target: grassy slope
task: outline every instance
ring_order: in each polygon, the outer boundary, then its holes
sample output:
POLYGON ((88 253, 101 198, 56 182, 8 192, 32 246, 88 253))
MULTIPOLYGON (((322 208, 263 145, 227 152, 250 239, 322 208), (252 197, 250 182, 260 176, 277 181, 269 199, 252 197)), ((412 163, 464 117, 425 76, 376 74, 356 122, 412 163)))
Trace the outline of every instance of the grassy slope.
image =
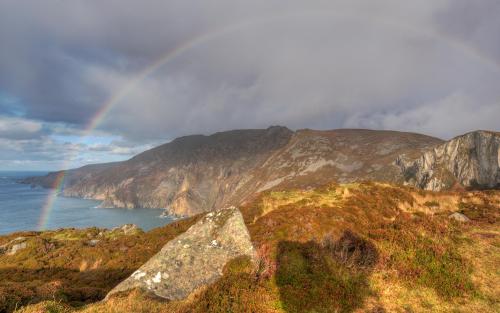
MULTIPOLYGON (((21 312, 163 312, 499 312, 500 289, 498 285, 500 257, 500 192, 446 193, 430 193, 402 187, 370 183, 344 185, 332 184, 311 190, 298 190, 268 191, 244 206, 242 211, 261 260, 256 270, 244 259, 236 260, 227 265, 222 279, 184 301, 176 302, 159 301, 137 291, 108 301, 88 305, 75 309, 64 304, 72 299, 57 296, 55 301, 44 302, 24 308, 21 312), (458 210, 472 218, 472 222, 463 224, 448 219, 449 212, 458 210)), ((94 248, 96 255, 90 260, 90 253, 78 239, 58 251, 71 257, 70 262, 58 266, 62 269, 69 268, 76 273, 72 281, 81 290, 100 285, 98 295, 87 300, 91 301, 102 297, 109 288, 136 268, 165 242, 189 226, 192 221, 185 221, 149 233, 136 235, 131 238, 118 237, 94 248), (84 258, 90 265, 80 271, 79 267, 84 258), (128 252, 121 251, 119 246, 131 244, 128 252), (111 279, 102 273, 107 271, 111 279)), ((22 269, 50 268, 57 258, 45 259, 46 264, 26 252, 14 261, 0 257, 0 273, 7 267, 22 269)), ((7 271, 3 275, 0 291, 13 280, 26 281, 30 276, 19 277, 7 271)), ((61 236, 65 231, 60 234, 44 233, 35 238, 61 236)), ((73 305, 87 299, 73 299, 73 305)), ((8 239, 0 238, 0 244, 8 239)), ((45 284, 53 283, 47 278, 45 284)))
POLYGON ((22 236, 27 238, 27 248, 11 256, 6 255, 0 256, 0 312, 12 311, 16 307, 32 302, 48 299, 53 299, 77 306, 102 299, 112 287, 127 277, 161 248, 165 242, 185 231, 197 218, 180 221, 163 228, 159 228, 147 233, 139 231, 126 235, 121 231, 108 232, 95 228, 81 230, 73 229, 67 229, 55 231, 14 233, 8 236, 0 237, 0 245, 4 244, 17 237, 22 236), (93 239, 100 240, 94 247, 88 243, 93 239))

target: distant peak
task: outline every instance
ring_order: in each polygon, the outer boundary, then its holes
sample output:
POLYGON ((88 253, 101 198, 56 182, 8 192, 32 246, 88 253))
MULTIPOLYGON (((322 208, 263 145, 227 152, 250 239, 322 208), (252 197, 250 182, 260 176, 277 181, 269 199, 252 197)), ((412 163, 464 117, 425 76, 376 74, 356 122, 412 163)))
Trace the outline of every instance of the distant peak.
POLYGON ((277 125, 272 125, 268 127, 267 130, 280 129, 290 130, 285 126, 277 125))

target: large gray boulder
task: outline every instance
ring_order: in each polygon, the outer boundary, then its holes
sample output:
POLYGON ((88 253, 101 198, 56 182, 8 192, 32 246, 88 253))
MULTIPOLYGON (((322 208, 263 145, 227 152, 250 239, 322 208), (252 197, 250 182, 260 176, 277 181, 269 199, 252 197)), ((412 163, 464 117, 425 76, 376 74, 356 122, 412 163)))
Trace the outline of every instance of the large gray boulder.
POLYGON ((467 188, 496 188, 500 187, 500 133, 487 131, 476 131, 455 138, 426 152, 419 159, 407 161, 401 156, 396 162, 400 167, 405 177, 406 183, 424 189, 437 191, 450 188, 457 184, 467 188))
POLYGON ((214 211, 209 213, 184 233, 169 242, 155 255, 123 282, 110 291, 106 298, 116 293, 138 288, 163 298, 171 300, 184 299, 197 289, 212 283, 222 276, 223 267, 228 261, 238 256, 247 255, 255 260, 255 251, 241 213, 237 208, 231 208, 214 211))

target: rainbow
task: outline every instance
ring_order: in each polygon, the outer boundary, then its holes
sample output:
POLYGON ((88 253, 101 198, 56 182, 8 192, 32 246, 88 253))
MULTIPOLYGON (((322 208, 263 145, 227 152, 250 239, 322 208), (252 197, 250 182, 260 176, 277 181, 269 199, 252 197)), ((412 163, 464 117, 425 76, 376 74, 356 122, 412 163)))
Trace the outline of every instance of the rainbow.
MULTIPOLYGON (((275 17, 267 17, 245 21, 197 35, 181 43, 173 49, 168 51, 159 58, 147 66, 132 78, 121 88, 104 102, 83 130, 80 135, 82 139, 88 136, 91 132, 97 128, 114 106, 120 102, 144 80, 160 68, 170 62, 177 57, 194 48, 216 39, 248 28, 291 19, 305 18, 338 17, 346 18, 366 22, 370 22, 392 28, 394 27, 405 30, 414 34, 443 42, 454 49, 462 51, 465 55, 478 60, 485 65, 489 67, 493 67, 500 72, 500 63, 497 59, 492 58, 466 43, 448 35, 435 31, 418 29, 399 21, 374 18, 367 20, 356 15, 338 11, 303 11, 303 12, 275 17)), ((41 212, 38 225, 39 230, 45 229, 55 201, 58 195, 62 190, 64 185, 65 171, 62 171, 58 174, 41 212)), ((69 160, 64 162, 62 167, 65 168, 69 165, 69 160)))
POLYGON ((53 184, 46 201, 42 208, 40 216, 38 222, 38 230, 43 230, 46 226, 55 201, 57 196, 62 189, 63 184, 64 186, 65 172, 60 170, 57 174, 53 184))

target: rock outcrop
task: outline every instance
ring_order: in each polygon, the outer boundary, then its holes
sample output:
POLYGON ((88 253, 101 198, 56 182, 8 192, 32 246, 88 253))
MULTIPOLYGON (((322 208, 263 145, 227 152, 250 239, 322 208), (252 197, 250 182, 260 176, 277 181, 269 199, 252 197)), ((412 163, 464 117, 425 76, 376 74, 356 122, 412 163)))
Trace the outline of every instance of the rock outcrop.
POLYGON ((27 246, 26 238, 24 237, 18 237, 5 244, 0 246, 0 255, 4 254, 9 255, 13 255, 17 253, 19 251, 26 248, 27 246))
POLYGON ((228 261, 239 256, 247 255, 255 260, 255 251, 241 214, 237 208, 231 208, 214 211, 209 213, 184 233, 166 244, 160 251, 124 281, 117 286, 108 294, 107 298, 116 293, 136 289, 141 289, 163 298, 173 300, 185 298, 197 289, 212 283, 222 276, 223 267, 228 261))
POLYGON ((500 133, 485 131, 476 131, 455 138, 426 152, 416 160, 409 161, 404 157, 398 158, 397 163, 400 167, 404 175, 406 183, 424 189, 437 191, 451 188, 457 185, 467 188, 474 188, 478 189, 487 188, 496 188, 500 187, 500 133))

